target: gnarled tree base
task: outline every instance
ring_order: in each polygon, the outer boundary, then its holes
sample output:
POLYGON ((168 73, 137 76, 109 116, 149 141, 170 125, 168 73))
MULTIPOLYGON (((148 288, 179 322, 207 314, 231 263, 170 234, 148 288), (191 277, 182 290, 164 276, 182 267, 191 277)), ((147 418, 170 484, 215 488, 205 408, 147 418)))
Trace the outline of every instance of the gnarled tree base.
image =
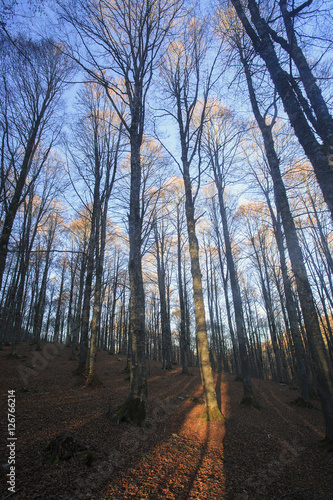
POLYGON ((85 385, 89 387, 97 388, 100 387, 104 387, 104 385, 95 372, 90 374, 88 374, 87 379, 85 385))
POLYGON ((132 398, 127 400, 124 404, 117 409, 115 413, 111 415, 111 422, 119 424, 121 422, 125 422, 135 424, 139 426, 143 426, 145 422, 146 414, 146 404, 141 399, 137 398, 132 398))
POLYGON ((240 402, 241 405, 247 407, 253 407, 259 409, 260 407, 258 403, 253 395, 250 396, 245 397, 244 396, 240 402))
POLYGON ((221 412, 218 407, 212 407, 206 406, 204 410, 201 414, 200 417, 205 421, 203 422, 210 421, 215 421, 224 422, 225 418, 221 412))

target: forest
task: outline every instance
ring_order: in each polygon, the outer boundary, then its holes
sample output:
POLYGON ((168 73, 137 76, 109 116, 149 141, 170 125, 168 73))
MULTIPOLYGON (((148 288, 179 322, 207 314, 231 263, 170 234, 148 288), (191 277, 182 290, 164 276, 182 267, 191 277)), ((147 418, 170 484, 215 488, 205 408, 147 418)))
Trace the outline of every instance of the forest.
MULTIPOLYGON (((323 415, 324 440, 329 448, 333 441, 333 233, 332 0, 223 0, 214 2, 175 0, 50 0, 22 2, 5 0, 0 10, 0 132, 1 140, 0 191, 0 346, 15 362, 21 345, 30 345, 37 354, 48 344, 65 347, 75 376, 95 391, 104 384, 98 360, 108 352, 110 361, 124 360, 129 379, 128 391, 109 415, 112 424, 128 422, 145 428, 150 398, 148 365, 158 366, 166 376, 179 369, 185 381, 198 368, 203 392, 201 416, 207 422, 224 422, 225 417, 216 385, 217 373, 234 377, 242 387, 240 403, 250 413, 261 406, 253 379, 298 387, 295 401, 300 407, 309 408, 315 398, 323 415)), ((34 367, 20 368, 23 386, 33 378, 34 367)))

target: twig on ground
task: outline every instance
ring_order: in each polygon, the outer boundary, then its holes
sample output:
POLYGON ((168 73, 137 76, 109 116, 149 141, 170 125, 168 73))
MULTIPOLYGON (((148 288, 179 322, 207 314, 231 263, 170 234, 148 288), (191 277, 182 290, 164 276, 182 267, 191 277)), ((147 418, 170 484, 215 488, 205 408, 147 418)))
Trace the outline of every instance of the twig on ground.
POLYGON ((278 500, 281 500, 288 497, 289 496, 296 495, 294 494, 300 493, 311 490, 311 488, 307 487, 308 488, 298 489, 291 492, 289 492, 280 496, 278 500))
POLYGON ((3 500, 6 500, 17 494, 20 490, 16 490, 16 491, 9 494, 5 497, 4 496, 3 500))

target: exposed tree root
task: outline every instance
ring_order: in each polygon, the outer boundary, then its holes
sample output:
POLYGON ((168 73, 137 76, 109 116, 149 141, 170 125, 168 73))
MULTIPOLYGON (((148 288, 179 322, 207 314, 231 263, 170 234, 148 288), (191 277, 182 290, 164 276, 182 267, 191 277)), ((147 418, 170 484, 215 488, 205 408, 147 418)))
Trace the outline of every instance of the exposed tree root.
POLYGON ((87 379, 85 383, 86 386, 89 387, 96 388, 100 387, 104 387, 104 385, 102 381, 99 378, 96 373, 91 373, 93 374, 88 374, 87 379))
POLYGON ((135 424, 142 427, 145 423, 146 413, 146 405, 143 401, 138 398, 130 398, 113 413, 110 417, 111 422, 119 424, 121 422, 125 422, 135 424))
POLYGON ((123 371, 122 369, 122 373, 129 374, 131 373, 131 367, 129 362, 128 362, 125 368, 124 369, 123 371))
POLYGON ((225 418, 221 412, 218 407, 210 407, 206 406, 204 410, 200 415, 199 418, 202 418, 204 422, 211 421, 215 421, 224 422, 225 418))
POLYGON ((189 400, 197 404, 204 404, 204 400, 201 398, 196 397, 192 398, 194 397, 189 397, 189 400))
POLYGON ((83 446, 76 441, 71 434, 66 432, 58 436, 51 441, 46 449, 46 458, 45 465, 57 465, 61 461, 66 461, 72 458, 75 454, 79 452, 85 451, 88 449, 84 446, 83 446))
POLYGON ((259 409, 260 407, 260 406, 253 395, 250 396, 245 397, 244 396, 240 402, 241 405, 247 407, 253 407, 259 409))

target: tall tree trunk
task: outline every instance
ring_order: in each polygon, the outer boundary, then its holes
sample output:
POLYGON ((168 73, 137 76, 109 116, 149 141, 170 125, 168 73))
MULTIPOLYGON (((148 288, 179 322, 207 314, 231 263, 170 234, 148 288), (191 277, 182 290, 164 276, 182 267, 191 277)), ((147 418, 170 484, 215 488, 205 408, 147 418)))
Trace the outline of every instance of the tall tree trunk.
POLYGON ((37 299, 36 297, 33 331, 33 338, 36 345, 36 350, 40 350, 40 341, 43 319, 45 311, 45 303, 47 283, 47 279, 49 270, 50 262, 50 252, 53 239, 50 233, 49 236, 46 253, 45 265, 40 289, 37 299))
POLYGON ((67 266, 67 264, 65 260, 63 263, 61 278, 59 293, 59 298, 58 296, 56 315, 55 320, 54 333, 53 340, 54 342, 58 342, 60 341, 59 337, 61 321, 61 311, 62 299, 64 284, 65 277, 65 273, 67 266))
POLYGON ((97 339, 99 334, 100 326, 101 301, 102 291, 102 281, 103 269, 104 251, 103 247, 105 239, 104 235, 102 235, 101 207, 99 201, 96 200, 98 204, 96 211, 95 247, 95 281, 92 318, 91 325, 90 347, 88 357, 88 375, 86 385, 100 385, 101 383, 97 376, 96 369, 97 345, 97 339))
POLYGON ((218 170, 219 166, 214 164, 213 168, 216 187, 217 187, 219 203, 226 253, 227 264, 229 272, 234 307, 236 327, 239 349, 243 387, 243 393, 242 404, 258 406, 253 393, 251 378, 250 365, 246 343, 246 335, 244 327, 244 321, 242 301, 241 296, 232 250, 227 217, 224 200, 224 191, 218 170))
POLYGON ((92 218, 89 241, 88 243, 87 254, 86 273, 84 287, 82 311, 81 335, 80 342, 79 364, 76 371, 76 374, 81 375, 85 373, 87 367, 88 343, 88 338, 90 317, 92 286, 94 267, 95 241, 95 215, 93 212, 92 218))
POLYGON ((217 239, 217 245, 219 260, 220 268, 223 284, 223 288, 226 308, 228 323, 229 331, 231 339, 232 345, 234 362, 232 365, 237 378, 241 379, 241 370, 237 340, 235 336, 231 312, 231 307, 229 297, 228 288, 228 268, 225 273, 224 267, 225 267, 223 262, 221 245, 222 246, 221 238, 219 228, 215 224, 215 231, 217 239))
MULTIPOLYGON (((248 4, 251 14, 251 19, 257 31, 254 30, 245 14, 240 0, 231 0, 241 21, 245 29, 251 40, 256 51, 264 61, 278 93, 283 103, 284 108, 289 118, 290 122, 301 145, 312 164, 319 184, 326 202, 333 218, 333 170, 331 162, 332 150, 325 152, 325 148, 318 142, 310 126, 301 106, 293 87, 298 84, 292 81, 294 79, 283 70, 276 54, 273 42, 271 39, 269 26, 260 14, 258 4, 253 0, 249 0, 248 4)), ((296 46, 294 45, 292 54, 297 60, 296 46)), ((332 123, 330 122, 329 130, 332 130, 332 123)), ((322 128, 325 129, 325 122, 324 120, 322 128)), ((332 147, 332 143, 326 146, 332 147)), ((332 140, 332 134, 329 139, 332 140)), ((301 64, 300 60, 297 64, 301 64)))
POLYGON ((188 375, 188 347, 186 339, 186 317, 185 310, 184 295, 182 275, 182 250, 181 237, 180 214, 180 208, 178 203, 177 206, 177 254, 178 276, 178 293, 179 297, 180 317, 180 353, 182 368, 182 373, 188 375))
POLYGON ((198 352, 200 372, 204 391, 206 405, 205 412, 208 420, 219 419, 223 418, 218 406, 210 360, 206 324, 202 285, 202 277, 200 268, 199 253, 199 247, 196 233, 194 211, 194 206, 192 194, 192 187, 189 174, 189 166, 187 161, 183 158, 183 172, 186 200, 185 204, 191 266, 195 315, 196 329, 198 352))
POLYGON ((159 237, 157 229, 156 220, 154 223, 154 230, 156 250, 157 270, 160 301, 161 324, 162 336, 162 345, 163 367, 164 370, 172 370, 171 335, 170 321, 167 309, 166 292, 165 269, 163 254, 164 252, 163 236, 161 242, 159 241, 159 237))
POLYGON ((129 243, 130 247, 129 260, 130 313, 131 363, 131 374, 130 378, 131 384, 130 394, 127 400, 116 412, 112 417, 112 421, 119 422, 123 420, 142 425, 146 417, 147 395, 147 384, 145 360, 145 298, 142 271, 142 257, 141 253, 142 241, 142 225, 140 205, 141 167, 140 151, 142 142, 142 135, 138 133, 139 125, 139 109, 136 114, 132 114, 132 123, 130 131, 131 159, 130 209, 129 216, 129 243))
POLYGON ((310 368, 306 358, 306 355, 300 331, 300 326, 298 320, 297 308, 296 306, 291 283, 288 273, 280 219, 276 218, 268 195, 267 193, 266 199, 272 219, 274 233, 278 249, 282 275, 284 293, 286 300, 286 306, 288 317, 290 330, 294 346, 297 365, 298 380, 300 388, 300 396, 306 404, 308 403, 310 398, 309 377, 310 368))
POLYGON ((326 437, 333 442, 333 384, 331 367, 329 365, 321 332, 311 287, 308 278, 301 249, 299 243, 295 224, 291 213, 287 196, 280 170, 279 159, 275 150, 274 141, 272 133, 272 125, 267 125, 264 118, 260 113, 248 67, 243 57, 243 64, 246 74, 252 108, 263 137, 266 154, 273 182, 276 207, 281 215, 288 251, 295 279, 309 346, 312 358, 312 363, 318 395, 320 399, 324 416, 326 437))
POLYGON ((277 378, 273 372, 273 378, 276 379, 276 377, 280 383, 283 379, 281 364, 279 348, 277 338, 277 333, 276 324, 273 311, 271 294, 270 292, 269 277, 267 273, 267 265, 265 261, 266 257, 264 254, 264 250, 263 245, 261 241, 262 237, 259 233, 260 246, 262 259, 264 261, 264 265, 265 277, 262 268, 262 264, 256 244, 253 236, 250 238, 256 259, 261 285, 262 291, 267 317, 268 323, 272 344, 273 351, 274 353, 277 378))

